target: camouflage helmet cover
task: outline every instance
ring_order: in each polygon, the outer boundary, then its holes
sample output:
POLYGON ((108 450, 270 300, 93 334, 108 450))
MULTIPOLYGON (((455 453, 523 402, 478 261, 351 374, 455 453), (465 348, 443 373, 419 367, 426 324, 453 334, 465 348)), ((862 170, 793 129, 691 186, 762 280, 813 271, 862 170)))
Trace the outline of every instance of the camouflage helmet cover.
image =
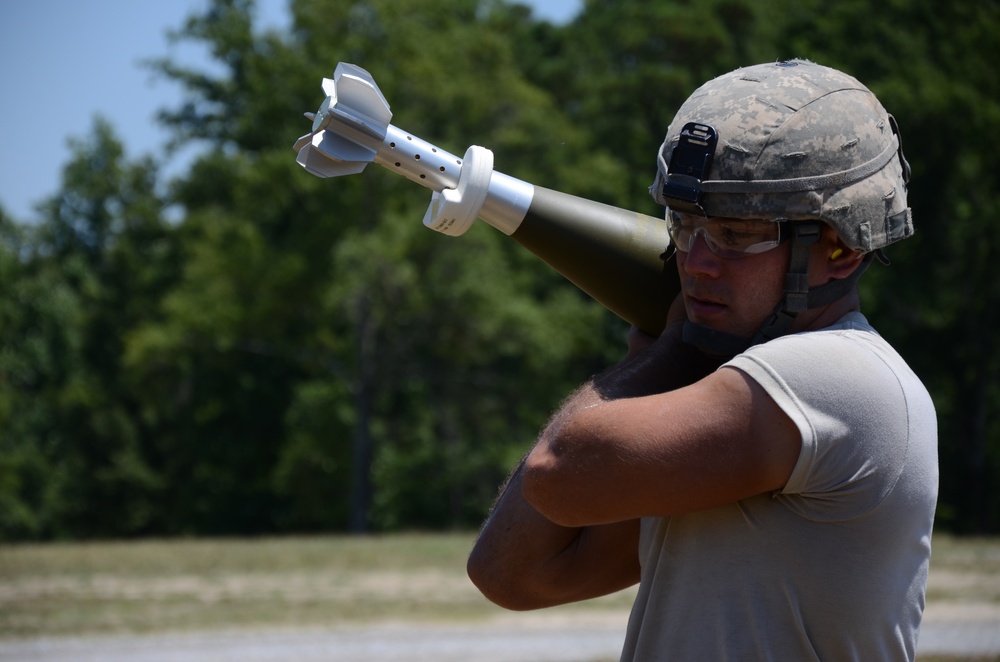
POLYGON ((854 78, 836 70, 802 60, 743 67, 708 82, 693 93, 675 115, 658 156, 658 173, 650 192, 660 204, 671 206, 671 199, 663 194, 669 178, 668 166, 683 127, 691 122, 715 127, 718 139, 708 176, 700 182, 700 207, 707 216, 783 220, 819 219, 834 227, 846 245, 863 252, 873 251, 913 234, 912 218, 906 202, 906 182, 910 171, 902 153, 896 124, 869 89, 854 78))

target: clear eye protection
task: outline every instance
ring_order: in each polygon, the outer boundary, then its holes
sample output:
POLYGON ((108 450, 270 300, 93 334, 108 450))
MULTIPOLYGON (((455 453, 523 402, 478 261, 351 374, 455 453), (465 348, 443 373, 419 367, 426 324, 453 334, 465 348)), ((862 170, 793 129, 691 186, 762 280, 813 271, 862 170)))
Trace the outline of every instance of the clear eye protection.
POLYGON ((698 236, 702 237, 713 254, 725 259, 736 259, 768 251, 778 246, 786 237, 782 230, 783 223, 761 219, 742 219, 708 218, 676 212, 668 209, 666 217, 670 237, 677 249, 682 252, 689 252, 698 236))

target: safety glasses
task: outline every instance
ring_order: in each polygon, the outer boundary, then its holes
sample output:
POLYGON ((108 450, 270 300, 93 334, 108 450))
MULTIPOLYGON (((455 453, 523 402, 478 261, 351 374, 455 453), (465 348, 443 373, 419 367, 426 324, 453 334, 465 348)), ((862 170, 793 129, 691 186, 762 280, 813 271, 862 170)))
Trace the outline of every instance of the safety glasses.
POLYGON ((676 212, 668 209, 666 216, 670 236, 678 251, 689 252, 696 238, 702 236, 712 253, 724 259, 736 259, 768 251, 778 246, 784 239, 782 229, 783 223, 760 219, 749 219, 708 218, 676 212))

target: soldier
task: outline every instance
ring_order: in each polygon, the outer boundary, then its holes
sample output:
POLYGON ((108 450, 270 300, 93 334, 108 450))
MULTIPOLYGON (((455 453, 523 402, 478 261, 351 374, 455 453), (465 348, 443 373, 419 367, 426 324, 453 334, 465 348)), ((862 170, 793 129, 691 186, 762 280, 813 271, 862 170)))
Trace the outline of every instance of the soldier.
POLYGON ((621 659, 913 660, 923 609, 938 478, 935 409, 923 384, 861 314, 856 281, 884 247, 914 233, 905 193, 909 174, 895 121, 866 87, 849 75, 799 59, 739 69, 704 84, 683 104, 667 131, 651 193, 665 208, 682 288, 662 333, 654 338, 633 329, 626 358, 569 396, 504 486, 469 559, 469 576, 487 597, 507 609, 532 609, 587 599, 639 583, 621 659))

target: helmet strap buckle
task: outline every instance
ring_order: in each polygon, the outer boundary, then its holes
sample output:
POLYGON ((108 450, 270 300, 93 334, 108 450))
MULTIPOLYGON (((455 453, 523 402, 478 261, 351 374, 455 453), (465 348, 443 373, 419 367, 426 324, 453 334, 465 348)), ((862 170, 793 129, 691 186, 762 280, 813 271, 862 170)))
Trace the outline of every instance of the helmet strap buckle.
POLYGON ((754 339, 755 344, 785 335, 798 314, 809 308, 809 267, 811 248, 820 238, 821 224, 817 222, 790 222, 792 245, 789 268, 785 280, 785 295, 775 310, 770 320, 763 325, 754 339))

